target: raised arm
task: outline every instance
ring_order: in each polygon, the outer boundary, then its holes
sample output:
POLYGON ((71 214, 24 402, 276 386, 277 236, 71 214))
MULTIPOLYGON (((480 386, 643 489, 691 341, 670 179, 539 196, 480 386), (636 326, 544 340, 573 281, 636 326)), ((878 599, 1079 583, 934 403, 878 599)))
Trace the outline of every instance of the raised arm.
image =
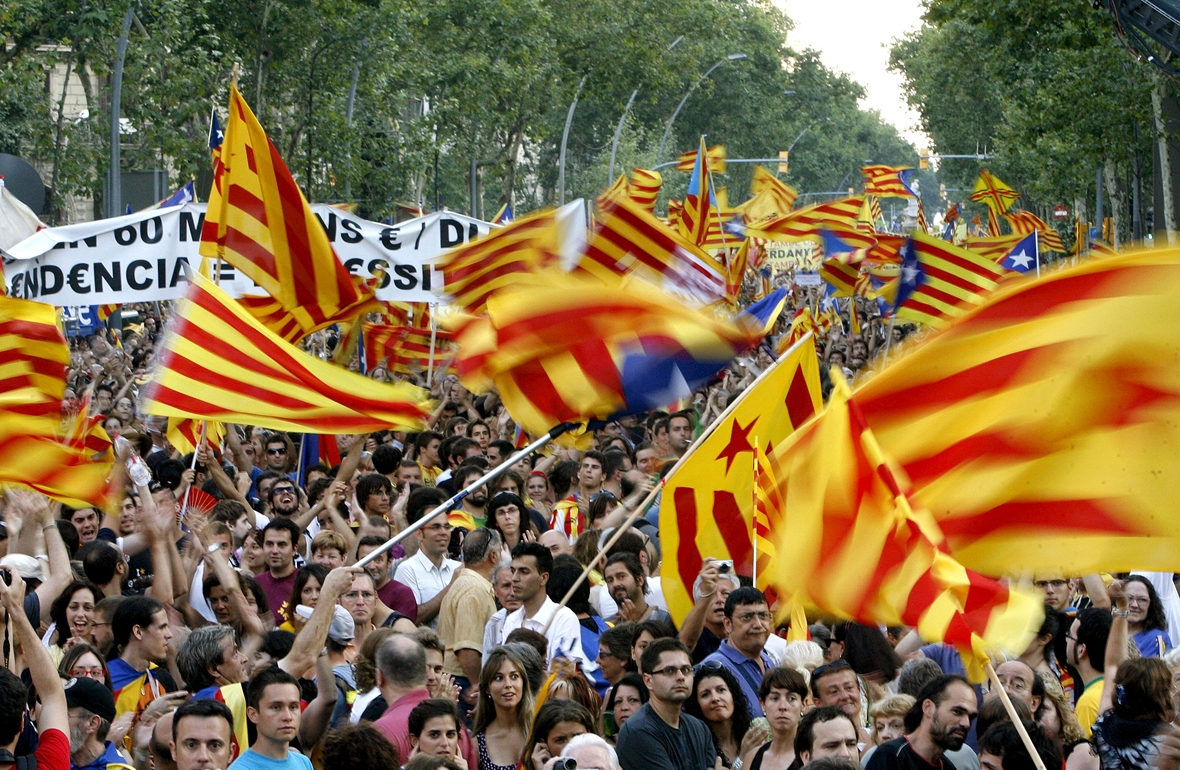
POLYGON ((1124 582, 1115 580, 1104 590, 1111 602, 1112 624, 1108 637, 1104 662, 1104 687, 1098 711, 1100 716, 1112 707, 1116 689, 1115 680, 1119 666, 1128 658, 1129 620, 1128 622, 1129 608, 1124 582))
POLYGON ((64 687, 47 649, 42 644, 23 611, 24 582, 17 579, 11 587, 0 580, 0 600, 12 622, 15 633, 23 652, 30 676, 41 702, 37 725, 42 734, 51 729, 57 729, 70 736, 70 728, 64 687))
POLYGON ((279 667, 295 676, 299 676, 314 664, 326 642, 328 631, 334 616, 334 608, 340 596, 351 587, 353 580, 360 570, 349 567, 340 567, 332 570, 326 578, 314 611, 297 637, 289 654, 279 661, 279 667))

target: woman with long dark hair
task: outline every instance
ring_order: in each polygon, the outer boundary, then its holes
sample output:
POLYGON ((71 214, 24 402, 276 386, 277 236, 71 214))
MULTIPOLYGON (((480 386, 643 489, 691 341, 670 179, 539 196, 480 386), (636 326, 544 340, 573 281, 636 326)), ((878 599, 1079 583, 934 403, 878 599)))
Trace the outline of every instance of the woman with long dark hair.
POLYGON ((651 698, 640 674, 632 672, 624 675, 611 689, 606 701, 602 720, 604 737, 612 741, 616 738, 623 725, 632 716, 651 698))
POLYGON ((1128 628, 1132 639, 1140 651, 1141 656, 1145 658, 1161 657, 1170 648, 1165 611, 1159 595, 1149 580, 1143 576, 1132 575, 1125 581, 1124 586, 1128 601, 1128 628))
POLYGON ((534 696, 528 681, 527 663, 519 652, 510 646, 499 646, 485 654, 479 685, 479 699, 476 709, 472 732, 476 740, 479 770, 514 770, 524 752, 527 737, 532 727, 534 696))
POLYGON ((1166 664, 1158 658, 1138 658, 1125 661, 1119 667, 1114 679, 1115 690, 1110 710, 1102 715, 1094 725, 1093 735, 1102 770, 1130 770, 1152 766, 1151 760, 1156 750, 1155 733, 1173 719, 1171 699, 1171 674, 1166 664))
POLYGON ((74 581, 60 595, 51 606, 49 615, 54 625, 54 629, 50 651, 54 660, 59 662, 71 639, 75 642, 92 643, 93 626, 95 622, 94 609, 95 605, 103 596, 100 590, 90 581, 74 581))
POLYGON ((504 544, 509 551, 523 540, 535 541, 539 534, 528 513, 528 509, 520 495, 510 492, 498 492, 486 503, 486 528, 496 531, 502 536, 504 544))
POLYGON ((692 693, 683 706, 685 712, 705 722, 712 734, 715 747, 724 767, 730 767, 741 754, 743 740, 749 728, 752 718, 748 702, 734 674, 719 664, 707 664, 699 667, 694 677, 692 693))

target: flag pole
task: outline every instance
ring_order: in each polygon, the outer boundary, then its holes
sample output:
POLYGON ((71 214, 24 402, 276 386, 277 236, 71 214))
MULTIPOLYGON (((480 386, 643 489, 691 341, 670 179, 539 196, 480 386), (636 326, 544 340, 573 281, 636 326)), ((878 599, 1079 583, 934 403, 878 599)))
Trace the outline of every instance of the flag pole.
POLYGON ((435 317, 435 312, 430 312, 430 329, 431 333, 429 354, 428 361, 428 369, 426 383, 427 388, 431 388, 436 346, 437 327, 435 317))
MULTIPOLYGON (((193 452, 193 456, 190 465, 190 470, 194 470, 194 482, 195 480, 195 468, 197 464, 197 456, 206 439, 208 420, 202 420, 197 444, 193 452)), ((192 482, 186 488, 180 511, 182 516, 186 510, 190 492, 192 488, 192 482)))
MULTIPOLYGON (((638 506, 633 510, 625 521, 613 531, 612 536, 599 549, 598 553, 583 570, 558 605, 562 607, 566 606, 580 585, 586 580, 595 564, 631 526, 662 490, 665 484, 717 427, 721 425, 754 388, 764 379, 777 369, 787 357, 793 354, 797 348, 813 336, 812 332, 808 332, 751 382, 738 398, 734 399, 689 446, 684 453, 638 506)), ((542 633, 546 633, 556 614, 554 612, 542 633)))
POLYGON ((1039 236, 1039 232, 1034 230, 1034 244, 1036 264, 1036 274, 1039 279, 1041 276, 1040 253, 1039 236))
POLYGON ((471 493, 493 480, 533 452, 540 449, 557 437, 576 427, 576 423, 564 423, 555 427, 508 458, 441 504, 423 515, 421 518, 357 561, 353 566, 362 567, 410 536, 414 532, 422 528, 436 517, 449 511, 455 503, 459 502, 471 493))
POLYGON ((991 661, 988 659, 986 670, 990 680, 1001 700, 1007 713, 1016 729, 1026 749, 1038 770, 1047 770, 1037 751, 1020 717, 1017 713, 1009 696, 1001 684, 991 661))
POLYGON ((753 514, 751 518, 752 550, 752 573, 751 578, 753 586, 757 587, 758 542, 756 518, 758 514, 757 509, 759 475, 761 471, 759 463, 759 438, 756 434, 754 445, 753 461, 752 510, 753 514))

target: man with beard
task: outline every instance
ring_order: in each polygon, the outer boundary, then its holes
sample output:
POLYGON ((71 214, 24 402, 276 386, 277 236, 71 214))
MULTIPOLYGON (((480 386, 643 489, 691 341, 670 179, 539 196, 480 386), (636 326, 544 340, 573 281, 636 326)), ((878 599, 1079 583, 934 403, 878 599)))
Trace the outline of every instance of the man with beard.
POLYGON ((944 770, 955 770, 955 766, 943 756, 945 752, 961 750, 977 712, 975 691, 965 678, 957 675, 943 675, 924 685, 905 719, 906 735, 883 744, 874 752, 867 765, 867 770, 927 770, 932 767, 944 770))
MULTIPOLYGON (((468 532, 487 525, 486 508, 488 497, 488 488, 486 484, 472 491, 461 500, 460 507, 448 513, 448 518, 454 527, 468 532)), ((453 477, 455 490, 461 490, 485 473, 483 469, 473 465, 464 465, 455 470, 453 477)), ((451 553, 457 554, 461 547, 462 537, 452 538, 451 553)))
POLYGON ((693 673, 689 650, 678 640, 667 638, 654 641, 643 652, 639 666, 651 698, 623 726, 618 738, 617 751, 623 770, 707 770, 714 767, 717 756, 709 728, 701 721, 680 711, 692 691, 693 673))
POLYGON ((675 625, 671 616, 667 611, 648 605, 646 599, 647 583, 643 568, 637 556, 624 552, 615 554, 609 558, 603 571, 603 577, 606 586, 619 608, 619 613, 609 621, 613 624, 628 621, 639 623, 650 619, 658 621, 674 629, 675 625))

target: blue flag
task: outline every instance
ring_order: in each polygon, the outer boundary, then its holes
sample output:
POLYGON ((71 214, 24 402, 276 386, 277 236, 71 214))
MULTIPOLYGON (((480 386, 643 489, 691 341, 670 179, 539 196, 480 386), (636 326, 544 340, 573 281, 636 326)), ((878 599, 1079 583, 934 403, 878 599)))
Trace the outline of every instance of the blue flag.
POLYGON ((189 181, 170 196, 158 204, 160 208, 184 204, 195 200, 195 190, 193 181, 189 181))
POLYGON ((1030 233, 1013 247, 1000 263, 1002 267, 1016 272, 1025 273, 1036 270, 1039 260, 1039 243, 1036 231, 1030 233))
POLYGON ((215 150, 221 146, 224 138, 224 133, 221 127, 215 110, 211 114, 211 119, 208 138, 208 144, 210 151, 215 150))

